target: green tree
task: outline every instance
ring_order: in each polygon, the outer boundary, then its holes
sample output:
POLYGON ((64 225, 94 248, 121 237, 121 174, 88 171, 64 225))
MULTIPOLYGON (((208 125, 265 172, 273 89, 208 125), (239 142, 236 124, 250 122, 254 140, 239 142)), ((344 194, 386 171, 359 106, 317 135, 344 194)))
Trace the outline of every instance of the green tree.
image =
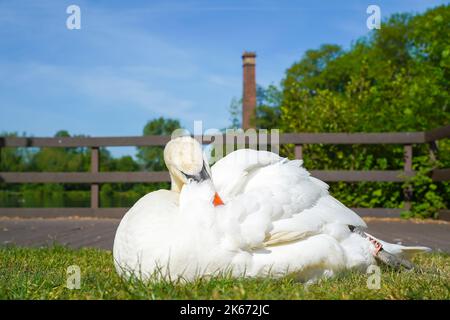
POLYGON ((274 129, 279 128, 280 124, 281 112, 280 105, 282 98, 282 92, 274 85, 270 85, 266 88, 259 86, 257 88, 257 98, 256 119, 253 119, 256 129, 274 129))
MULTIPOLYGON (((140 163, 146 170, 153 171, 161 171, 166 169, 164 162, 163 153, 164 147, 138 147, 137 157, 140 163)), ((181 128, 181 126, 178 120, 170 119, 166 119, 162 117, 150 121, 144 126, 143 135, 171 135, 174 130, 181 128)))
POLYGON ((416 16, 401 14, 393 15, 381 27, 368 37, 360 39, 346 53, 336 46, 325 45, 318 49, 307 51, 302 59, 289 68, 283 81, 282 121, 285 131, 325 132, 330 131, 390 131, 425 130, 447 124, 450 119, 448 110, 449 92, 448 62, 450 50, 448 35, 450 31, 449 18, 450 6, 438 7, 416 16))

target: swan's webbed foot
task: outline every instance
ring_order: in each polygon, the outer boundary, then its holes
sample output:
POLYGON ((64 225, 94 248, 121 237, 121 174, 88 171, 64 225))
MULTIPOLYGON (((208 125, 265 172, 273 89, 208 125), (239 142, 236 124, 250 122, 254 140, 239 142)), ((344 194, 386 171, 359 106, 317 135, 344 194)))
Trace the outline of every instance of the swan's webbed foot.
POLYGON ((413 270, 414 266, 411 262, 405 259, 399 257, 383 249, 382 244, 377 240, 372 238, 359 228, 354 226, 348 226, 352 233, 353 232, 358 234, 364 238, 368 239, 374 246, 374 250, 372 254, 374 255, 377 260, 395 269, 399 269, 403 267, 409 270, 413 270))
POLYGON ((414 266, 411 262, 405 259, 396 256, 390 253, 385 250, 380 250, 375 256, 378 260, 387 265, 391 267, 396 269, 400 269, 402 267, 406 268, 407 270, 411 270, 415 267, 414 266))

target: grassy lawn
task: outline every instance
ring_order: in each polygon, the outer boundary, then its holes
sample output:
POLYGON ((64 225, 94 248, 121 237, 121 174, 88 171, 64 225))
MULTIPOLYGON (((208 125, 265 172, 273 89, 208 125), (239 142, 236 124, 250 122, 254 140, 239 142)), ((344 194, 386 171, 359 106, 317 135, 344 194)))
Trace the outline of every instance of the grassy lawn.
POLYGON ((94 249, 73 250, 63 247, 56 247, 36 249, 29 248, 7 247, 0 248, 0 299, 450 299, 450 255, 439 253, 417 256, 414 261, 418 266, 417 270, 410 272, 397 272, 385 267, 381 269, 381 289, 367 289, 368 275, 354 272, 345 272, 332 279, 324 280, 316 284, 306 287, 289 276, 282 279, 233 279, 225 277, 199 280, 190 284, 159 282, 150 282, 146 284, 138 281, 124 281, 117 276, 114 269, 111 252, 94 249), (81 270, 81 288, 70 290, 66 288, 66 270, 69 265, 78 265, 81 270))

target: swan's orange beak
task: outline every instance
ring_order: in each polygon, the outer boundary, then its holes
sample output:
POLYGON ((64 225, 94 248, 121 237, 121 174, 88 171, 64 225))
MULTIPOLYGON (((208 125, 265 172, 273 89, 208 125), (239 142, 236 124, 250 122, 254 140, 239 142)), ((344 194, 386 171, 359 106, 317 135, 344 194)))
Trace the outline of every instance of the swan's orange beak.
POLYGON ((218 194, 219 193, 215 192, 213 202, 214 206, 224 205, 223 201, 222 200, 218 194))

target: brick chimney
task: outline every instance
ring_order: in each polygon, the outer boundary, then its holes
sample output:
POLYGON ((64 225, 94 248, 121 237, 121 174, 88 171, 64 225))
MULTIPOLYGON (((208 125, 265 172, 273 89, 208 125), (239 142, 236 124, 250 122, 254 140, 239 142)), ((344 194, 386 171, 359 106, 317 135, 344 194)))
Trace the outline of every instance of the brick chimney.
POLYGON ((245 130, 249 128, 254 127, 250 122, 254 117, 256 113, 256 79, 255 74, 256 52, 244 52, 242 56, 243 62, 243 86, 242 117, 242 128, 245 130))

